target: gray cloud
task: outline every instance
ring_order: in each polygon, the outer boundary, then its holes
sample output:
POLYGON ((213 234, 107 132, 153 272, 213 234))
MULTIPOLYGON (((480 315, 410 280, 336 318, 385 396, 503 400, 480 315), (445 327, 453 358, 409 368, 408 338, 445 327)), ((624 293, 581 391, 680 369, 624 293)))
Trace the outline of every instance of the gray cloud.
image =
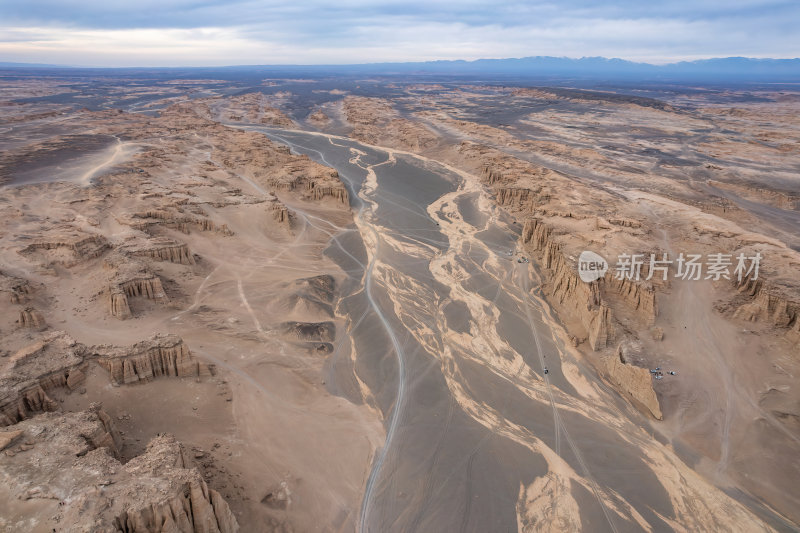
POLYGON ((597 55, 663 62, 690 58, 735 55, 794 57, 800 55, 800 46, 796 37, 796 21, 800 19, 800 3, 793 1, 740 0, 674 0, 655 6, 636 0, 491 3, 484 0, 376 2, 361 0, 343 0, 334 4, 314 0, 290 2, 242 0, 142 0, 122 3, 96 0, 32 0, 5 3, 0 8, 0 58, 11 61, 68 62, 74 64, 166 65, 175 64, 354 62, 552 55, 580 57, 597 55))

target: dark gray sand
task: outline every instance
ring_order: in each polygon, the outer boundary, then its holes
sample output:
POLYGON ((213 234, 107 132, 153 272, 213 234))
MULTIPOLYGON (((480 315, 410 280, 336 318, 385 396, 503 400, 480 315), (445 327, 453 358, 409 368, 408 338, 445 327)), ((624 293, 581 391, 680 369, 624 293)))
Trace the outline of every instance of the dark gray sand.
MULTIPOLYGON (((648 423, 620 399, 615 405, 625 416, 631 438, 608 426, 605 418, 567 407, 582 401, 562 371, 563 343, 554 336, 539 300, 534 297, 536 274, 513 256, 520 228, 505 216, 488 216, 477 207, 478 192, 460 191, 463 183, 458 175, 403 154, 391 154, 348 140, 298 132, 259 128, 271 138, 338 170, 349 189, 359 231, 335 237, 326 253, 350 274, 337 313, 347 317, 352 353, 335 353, 329 366, 330 390, 359 402, 359 389, 367 401, 383 413, 387 434, 386 444, 376 455, 364 493, 360 522, 362 531, 516 531, 519 526, 522 490, 552 472, 567 471, 567 488, 586 531, 642 531, 642 519, 655 531, 672 530, 662 518, 676 516, 667 491, 635 441, 648 423), (491 312, 492 347, 468 341, 482 336, 474 311, 491 312), (465 274, 457 285, 436 278, 432 264, 445 260, 445 271, 462 270, 465 274), (455 244, 443 228, 455 220, 474 231, 455 244), (450 203, 440 201, 448 194, 456 198, 450 203), (507 371, 506 364, 520 368, 516 373, 507 371), (474 301, 483 302, 479 308, 469 308, 474 301)), ((596 389, 609 393, 604 384, 583 373, 596 389)))

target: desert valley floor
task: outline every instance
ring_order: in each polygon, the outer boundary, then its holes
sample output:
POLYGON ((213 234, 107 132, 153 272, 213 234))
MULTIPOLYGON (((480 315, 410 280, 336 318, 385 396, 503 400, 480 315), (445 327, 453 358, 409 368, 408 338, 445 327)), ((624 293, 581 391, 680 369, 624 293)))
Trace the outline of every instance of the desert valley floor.
POLYGON ((199 79, 161 74, 47 76, 0 72, 0 529, 6 531, 332 531, 743 531, 797 531, 800 526, 800 275, 800 87, 565 87, 381 78, 199 79), (727 275, 686 279, 651 267, 650 257, 676 259, 680 254, 730 258, 727 275), (590 284, 579 279, 578 264, 582 251, 593 251, 612 263, 606 274, 590 284), (643 257, 641 276, 619 276, 613 265, 625 255, 643 257), (761 258, 758 270, 735 275, 739 256, 761 258))

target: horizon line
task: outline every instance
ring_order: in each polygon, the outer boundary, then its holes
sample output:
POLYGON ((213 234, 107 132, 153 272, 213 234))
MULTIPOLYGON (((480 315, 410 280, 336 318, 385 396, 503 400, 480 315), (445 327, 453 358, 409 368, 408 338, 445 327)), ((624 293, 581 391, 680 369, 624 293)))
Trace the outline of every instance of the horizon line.
POLYGON ((713 56, 688 60, 674 60, 663 63, 655 63, 626 59, 618 57, 594 56, 564 56, 536 55, 534 56, 506 57, 489 57, 473 59, 443 59, 396 61, 375 61, 351 63, 275 63, 251 64, 184 65, 159 66, 151 65, 123 66, 109 66, 65 64, 36 63, 17 61, 0 61, 0 68, 47 68, 111 70, 116 69, 156 69, 160 70, 175 69, 251 68, 282 67, 354 67, 404 65, 422 65, 442 63, 472 63, 494 61, 518 61, 536 59, 551 59, 573 61, 577 62, 585 60, 603 60, 657 68, 719 60, 779 61, 800 61, 800 57, 769 57, 747 56, 713 56))

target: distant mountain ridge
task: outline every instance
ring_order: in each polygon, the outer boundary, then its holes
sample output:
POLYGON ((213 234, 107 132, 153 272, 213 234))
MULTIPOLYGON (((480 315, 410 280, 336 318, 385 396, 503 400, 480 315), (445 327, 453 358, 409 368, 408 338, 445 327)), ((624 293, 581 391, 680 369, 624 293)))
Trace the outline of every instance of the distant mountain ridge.
POLYGON ((187 73, 232 72, 305 74, 316 75, 415 75, 424 76, 437 75, 473 77, 487 75, 503 78, 525 78, 570 77, 595 80, 668 81, 800 82, 800 58, 782 59, 735 57, 715 58, 658 65, 615 58, 595 57, 570 58, 547 56, 533 56, 520 58, 463 60, 440 60, 423 62, 346 64, 336 65, 242 65, 207 67, 151 67, 129 68, 97 68, 0 62, 0 69, 65 69, 87 71, 161 72, 175 70, 187 73))
POLYGON ((33 63, 9 62, 4 62, 0 61, 0 68, 71 68, 64 65, 49 64, 33 63))
POLYGON ((800 58, 788 59, 764 59, 741 57, 716 58, 657 65, 614 58, 597 57, 567 58, 548 56, 536 56, 520 58, 498 59, 480 59, 472 61, 436 61, 416 63, 388 63, 364 65, 368 67, 419 73, 433 73, 459 75, 494 74, 514 76, 568 76, 602 78, 693 79, 714 78, 744 80, 800 81, 800 58))

